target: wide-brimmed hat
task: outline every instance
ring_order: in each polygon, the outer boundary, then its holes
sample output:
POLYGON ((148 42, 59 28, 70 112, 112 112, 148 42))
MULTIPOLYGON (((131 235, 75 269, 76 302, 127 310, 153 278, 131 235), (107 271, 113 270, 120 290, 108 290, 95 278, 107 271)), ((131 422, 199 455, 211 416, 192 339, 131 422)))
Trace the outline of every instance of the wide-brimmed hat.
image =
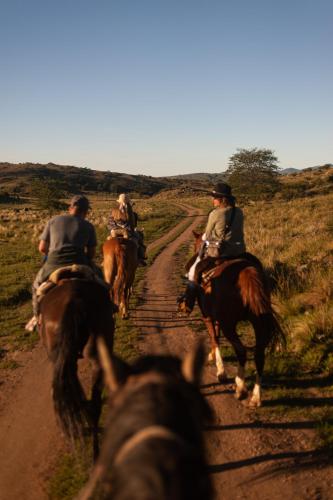
POLYGON ((233 198, 233 197, 230 185, 226 183, 217 183, 211 192, 211 195, 215 198, 225 198, 223 197, 229 198, 233 198))
POLYGON ((74 196, 73 196, 70 202, 70 208, 77 207, 81 210, 83 211, 87 211, 90 207, 91 209, 90 204, 88 198, 83 195, 76 195, 74 196))

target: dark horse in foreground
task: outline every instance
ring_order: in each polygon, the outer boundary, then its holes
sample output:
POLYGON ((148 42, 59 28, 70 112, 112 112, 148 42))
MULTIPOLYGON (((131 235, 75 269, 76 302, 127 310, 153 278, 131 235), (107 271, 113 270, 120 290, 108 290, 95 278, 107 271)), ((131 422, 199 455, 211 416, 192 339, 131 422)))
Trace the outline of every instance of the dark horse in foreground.
POLYGON ((98 338, 103 338, 108 350, 112 352, 114 326, 113 315, 113 308, 107 289, 97 282, 78 279, 65 279, 59 281, 58 285, 47 293, 43 299, 40 308, 41 316, 40 335, 46 347, 48 355, 53 364, 53 373, 52 390, 54 406, 57 417, 66 435, 73 439, 82 436, 85 425, 92 427, 94 443, 94 456, 98 455, 98 421, 100 416, 102 403, 101 394, 103 383, 102 369, 97 355, 96 342, 98 338), (78 360, 82 355, 85 346, 87 355, 92 362, 92 386, 91 401, 88 402, 78 377, 78 360))
MULTIPOLYGON (((222 382, 226 379, 226 375, 218 343, 221 332, 233 346, 239 365, 236 380, 236 398, 241 399, 246 398, 248 393, 245 382, 245 366, 247 359, 247 350, 237 333, 236 328, 239 321, 249 321, 253 326, 255 337, 254 359, 256 367, 256 380, 249 404, 253 408, 261 405, 261 381, 265 360, 265 352, 268 347, 285 343, 285 338, 272 307, 269 287, 262 267, 258 259, 250 254, 245 254, 244 257, 222 260, 211 259, 210 271, 206 271, 199 280, 201 284, 198 300, 200 309, 210 337, 211 343, 210 359, 216 362, 218 380, 222 382)), ((202 243, 201 234, 193 232, 195 239, 195 250, 198 251, 202 243)))
POLYGON ((204 361, 204 353, 201 345, 195 348, 182 360, 172 356, 143 356, 131 366, 116 358, 110 358, 104 344, 98 341, 107 384, 111 390, 110 407, 101 454, 88 483, 79 496, 79 500, 87 500, 91 498, 106 498, 116 500, 134 499, 139 500, 155 499, 162 500, 199 500, 212 498, 212 489, 205 461, 203 445, 203 424, 211 418, 210 408, 199 390, 199 382, 204 361))
POLYGON ((111 299, 119 309, 122 319, 128 319, 129 301, 136 270, 138 265, 138 251, 136 243, 131 239, 116 237, 107 240, 103 246, 103 265, 105 281, 110 285, 110 293, 111 299))

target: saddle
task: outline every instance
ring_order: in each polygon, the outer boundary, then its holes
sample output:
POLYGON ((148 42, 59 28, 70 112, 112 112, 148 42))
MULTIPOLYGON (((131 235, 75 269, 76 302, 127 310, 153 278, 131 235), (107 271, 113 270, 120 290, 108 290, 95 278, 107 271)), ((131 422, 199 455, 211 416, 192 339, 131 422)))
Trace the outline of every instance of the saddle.
POLYGON ((129 231, 125 228, 118 228, 116 229, 112 229, 107 239, 118 238, 130 239, 129 231))
POLYGON ((220 257, 218 258, 207 257, 198 263, 196 267, 196 274, 195 278, 197 283, 200 284, 206 285, 213 279, 218 276, 228 267, 236 262, 248 262, 248 264, 254 266, 262 272, 264 272, 263 267, 259 259, 255 256, 248 252, 246 252, 237 256, 220 257))
POLYGON ((73 264, 67 266, 61 267, 57 269, 51 273, 47 280, 40 285, 37 290, 37 295, 38 301, 41 301, 44 296, 52 289, 59 284, 60 280, 78 279, 96 282, 109 290, 109 285, 90 267, 86 265, 73 264))

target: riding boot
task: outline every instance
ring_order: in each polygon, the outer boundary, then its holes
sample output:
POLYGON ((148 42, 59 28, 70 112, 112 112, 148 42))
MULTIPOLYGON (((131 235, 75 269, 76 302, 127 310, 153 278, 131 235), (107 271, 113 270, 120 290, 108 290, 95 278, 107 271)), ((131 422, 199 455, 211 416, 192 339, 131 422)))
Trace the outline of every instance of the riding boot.
POLYGON ((32 297, 33 315, 31 319, 26 323, 25 328, 26 331, 32 332, 36 329, 38 321, 39 307, 37 295, 37 289, 34 282, 32 289, 32 297))
POLYGON ((146 260, 147 260, 146 253, 146 247, 140 241, 139 243, 138 250, 138 254, 139 266, 143 266, 143 267, 147 265, 146 260))
POLYGON ((192 311, 194 307, 196 299, 198 295, 199 289, 199 285, 193 281, 189 281, 186 288, 185 293, 177 299, 178 307, 178 312, 184 312, 189 315, 192 311))

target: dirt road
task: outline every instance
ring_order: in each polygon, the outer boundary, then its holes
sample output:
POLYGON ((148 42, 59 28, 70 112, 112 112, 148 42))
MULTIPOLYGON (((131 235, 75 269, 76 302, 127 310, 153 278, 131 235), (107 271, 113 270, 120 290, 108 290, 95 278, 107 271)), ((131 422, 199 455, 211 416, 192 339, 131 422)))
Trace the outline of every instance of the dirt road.
MULTIPOLYGON (((333 469, 324 465, 322 459, 313 448, 314 432, 308 429, 307 422, 265 422, 259 411, 253 412, 234 398, 232 384, 218 385, 213 368, 206 366, 202 389, 215 412, 215 423, 206 430, 208 457, 218 499, 230 500, 247 499, 273 500, 278 499, 326 499, 333 498, 333 469)), ((142 295, 142 304, 134 311, 136 325, 141 331, 141 351, 146 352, 168 352, 181 355, 189 349, 197 336, 190 328, 190 320, 177 318, 175 314, 177 290, 175 283, 175 260, 174 255, 178 248, 191 237, 191 231, 201 221, 194 210, 189 210, 189 216, 194 217, 191 225, 177 238, 164 249, 147 272, 142 295)), ((236 366, 227 366, 230 383, 235 375, 236 366)))
MULTIPOLYGON (((283 500, 296 499, 333 499, 333 479, 332 468, 325 468, 312 448, 312 431, 307 430, 307 422, 265 422, 259 411, 254 414, 233 398, 231 385, 216 385, 213 369, 208 366, 205 371, 202 389, 216 413, 215 423, 206 430, 209 461, 218 499, 232 500, 237 499, 283 500)), ((17 360, 22 366, 13 372, 10 380, 1 380, 0 423, 0 498, 8 500, 41 500, 47 498, 47 481, 52 472, 56 460, 65 449, 65 444, 56 424, 51 401, 51 368, 42 346, 37 346, 32 352, 19 354, 17 360)), ((190 238, 190 232, 200 221, 196 211, 189 210, 191 225, 161 252, 147 272, 142 296, 143 302, 133 313, 136 325, 142 333, 141 349, 146 352, 168 352, 182 354, 188 350, 195 339, 195 333, 190 329, 188 320, 175 318, 175 303, 176 295, 174 254, 178 247, 190 238)), ((151 249, 162 243, 170 235, 152 244, 151 249)), ((182 222, 173 231, 173 235, 178 234, 179 228, 184 227, 182 222)), ((235 375, 235 367, 228 367, 230 376, 235 375)))

